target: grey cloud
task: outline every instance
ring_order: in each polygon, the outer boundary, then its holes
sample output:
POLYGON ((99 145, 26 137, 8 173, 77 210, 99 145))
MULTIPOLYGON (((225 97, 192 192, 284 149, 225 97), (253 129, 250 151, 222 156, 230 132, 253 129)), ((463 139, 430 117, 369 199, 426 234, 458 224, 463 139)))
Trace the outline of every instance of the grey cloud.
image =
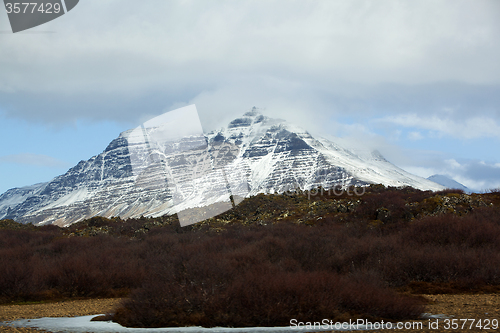
MULTIPOLYGON (((416 128, 431 132, 432 137, 437 137, 445 135, 457 138, 465 139, 484 138, 500 138, 500 127, 495 120, 490 117, 471 115, 467 118, 452 117, 448 116, 432 115, 433 116, 425 115, 421 116, 416 114, 401 114, 403 115, 389 116, 376 120, 377 122, 389 124, 393 124, 397 126, 411 128, 416 128)), ((423 136, 419 134, 421 139, 423 136)))
POLYGON ((500 166, 495 164, 491 164, 480 161, 472 161, 464 163, 463 177, 469 177, 472 179, 485 182, 485 183, 498 184, 500 179, 500 166))
MULTIPOLYGON (((500 8, 497 2, 483 1, 401 2, 345 1, 145 1, 139 6, 132 0, 87 0, 66 15, 44 27, 57 33, 16 36, 0 34, 0 105, 9 116, 53 122, 78 118, 116 119, 137 117, 138 113, 160 113, 163 109, 231 91, 247 102, 245 108, 258 104, 283 109, 291 104, 288 100, 301 93, 296 87, 304 87, 298 109, 319 108, 331 114, 348 112, 360 116, 383 109, 390 113, 397 113, 411 109, 427 112, 449 106, 457 108, 457 115, 472 111, 498 113, 500 70, 499 22, 495 14, 500 8), (259 81, 270 90, 263 93, 259 81), (277 82, 285 82, 286 91, 277 82)), ((219 104, 243 104, 221 99, 219 104)))
POLYGON ((83 92, 70 94, 44 93, 28 93, 24 92, 8 93, 0 93, 1 108, 6 116, 17 118, 24 118, 30 121, 44 122, 52 124, 71 123, 78 119, 103 120, 111 120, 136 124, 144 115, 149 114, 155 115, 161 113, 165 107, 179 100, 187 101, 195 96, 197 92, 188 90, 178 91, 174 88, 171 89, 156 89, 135 95, 131 94, 97 92, 93 93, 83 92))

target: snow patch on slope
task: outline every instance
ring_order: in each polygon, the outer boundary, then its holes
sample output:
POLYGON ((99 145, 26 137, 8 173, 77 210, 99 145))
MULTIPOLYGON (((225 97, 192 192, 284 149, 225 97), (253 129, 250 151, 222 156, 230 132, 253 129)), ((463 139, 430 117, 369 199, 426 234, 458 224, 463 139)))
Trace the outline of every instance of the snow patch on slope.
POLYGON ((56 201, 44 207, 43 209, 50 209, 58 207, 69 206, 76 203, 81 202, 82 202, 91 198, 93 193, 89 191, 86 187, 84 187, 73 191, 62 197, 56 201))

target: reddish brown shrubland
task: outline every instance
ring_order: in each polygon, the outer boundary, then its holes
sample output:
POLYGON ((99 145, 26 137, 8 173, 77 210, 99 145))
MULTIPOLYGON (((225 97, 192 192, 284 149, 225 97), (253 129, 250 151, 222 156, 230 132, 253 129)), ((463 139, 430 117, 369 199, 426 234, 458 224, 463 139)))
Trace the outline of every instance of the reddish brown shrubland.
POLYGON ((60 230, 46 228, 28 233, 8 230, 0 231, 0 300, 7 301, 22 301, 52 298, 70 297, 115 296, 140 285, 144 272, 134 252, 137 248, 133 242, 105 237, 83 238, 63 238, 60 230))
MULTIPOLYGON (((250 243, 229 238, 222 242, 225 236, 211 235, 198 238, 199 245, 191 244, 179 247, 177 255, 163 257, 157 262, 142 287, 132 293, 130 297, 116 313, 114 319, 123 325, 139 327, 182 326, 196 325, 207 326, 289 326, 290 319, 307 320, 311 318, 330 318, 334 321, 354 316, 382 317, 395 319, 416 317, 424 310, 417 301, 399 295, 368 278, 353 279, 330 272, 320 265, 309 271, 302 269, 294 259, 288 257, 284 250, 293 243, 293 239, 282 240, 283 232, 293 230, 279 226, 277 232, 281 238, 275 238, 272 234, 259 241, 255 239, 250 243), (210 251, 216 248, 217 252, 210 251)), ((314 261, 319 264, 320 257, 314 261)), ((253 231, 247 231, 251 236, 253 231)))
MULTIPOLYGON (((454 212, 432 215, 442 196, 462 196, 457 192, 449 191, 438 194, 410 189, 399 190, 374 186, 353 206, 351 197, 319 196, 312 201, 300 196, 262 195, 246 200, 236 209, 218 217, 224 224, 214 221, 183 228, 171 216, 154 219, 143 218, 130 220, 95 218, 78 223, 65 230, 50 226, 35 229, 16 225, 11 221, 0 224, 0 300, 4 302, 76 297, 117 296, 133 291, 116 313, 115 320, 125 325, 142 327, 195 325, 214 326, 288 325, 291 318, 307 321, 329 318, 342 320, 359 316, 395 319, 413 318, 423 311, 417 300, 397 295, 391 288, 430 292, 462 292, 483 290, 490 291, 500 286, 500 210, 497 206, 467 207, 458 214, 454 212)), ((497 202, 497 191, 483 195, 487 202, 497 202)))

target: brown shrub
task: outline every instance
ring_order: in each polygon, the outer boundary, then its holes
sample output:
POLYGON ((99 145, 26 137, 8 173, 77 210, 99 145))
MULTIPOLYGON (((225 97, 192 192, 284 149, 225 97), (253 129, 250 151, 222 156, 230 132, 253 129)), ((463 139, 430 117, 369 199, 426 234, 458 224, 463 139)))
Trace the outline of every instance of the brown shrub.
POLYGON ((231 223, 215 231, 209 223, 184 228, 172 223, 173 218, 121 220, 117 219, 92 219, 78 223, 63 232, 58 227, 26 228, 8 222, 0 232, 0 301, 25 300, 39 300, 48 298, 110 296, 123 295, 133 290, 129 300, 117 311, 116 320, 128 326, 150 327, 165 325, 232 325, 236 326, 288 324, 292 316, 312 320, 326 316, 333 319, 361 316, 397 319, 413 317, 422 310, 414 301, 398 296, 386 287, 446 292, 492 290, 500 285, 500 208, 493 206, 476 208, 460 217, 447 214, 432 217, 409 219, 407 203, 435 197, 435 193, 406 189, 398 191, 390 188, 375 187, 369 190, 355 210, 341 213, 329 210, 329 201, 339 198, 322 197, 313 205, 303 196, 259 196, 241 205, 246 209, 226 212, 223 219, 237 218, 242 224, 231 223), (293 216, 266 226, 255 223, 268 211, 271 220, 294 206, 298 207, 293 216), (65 234, 88 235, 88 228, 104 228, 109 234, 92 237, 66 237, 65 234), (326 214, 324 219, 317 219, 310 207, 326 214), (297 222, 306 217, 315 222, 310 226, 297 222), (391 214, 377 216, 381 206, 391 214))
POLYGON ((195 287, 194 285, 157 280, 151 281, 132 294, 115 313, 114 320, 124 326, 139 327, 161 327, 201 325, 207 327, 219 326, 232 327, 271 326, 287 326, 292 318, 302 321, 308 321, 315 319, 329 318, 333 320, 344 320, 348 317, 370 317, 400 319, 415 318, 424 311, 419 301, 398 295, 394 292, 368 281, 353 281, 335 274, 326 272, 285 272, 263 267, 255 267, 250 271, 235 276, 213 292, 213 285, 195 287))

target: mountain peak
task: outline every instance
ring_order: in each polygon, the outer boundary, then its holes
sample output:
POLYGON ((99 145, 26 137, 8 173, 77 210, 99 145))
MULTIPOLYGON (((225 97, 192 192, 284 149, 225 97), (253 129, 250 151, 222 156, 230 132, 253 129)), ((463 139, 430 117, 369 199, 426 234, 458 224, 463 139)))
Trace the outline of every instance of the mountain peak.
POLYGON ((244 114, 242 115, 245 117, 255 117, 263 114, 260 111, 260 109, 254 106, 252 109, 244 114))
POLYGON ((229 129, 243 127, 248 127, 253 125, 256 124, 267 122, 272 119, 268 117, 263 115, 260 110, 254 106, 251 110, 245 113, 240 117, 235 119, 229 123, 228 128, 229 129))

